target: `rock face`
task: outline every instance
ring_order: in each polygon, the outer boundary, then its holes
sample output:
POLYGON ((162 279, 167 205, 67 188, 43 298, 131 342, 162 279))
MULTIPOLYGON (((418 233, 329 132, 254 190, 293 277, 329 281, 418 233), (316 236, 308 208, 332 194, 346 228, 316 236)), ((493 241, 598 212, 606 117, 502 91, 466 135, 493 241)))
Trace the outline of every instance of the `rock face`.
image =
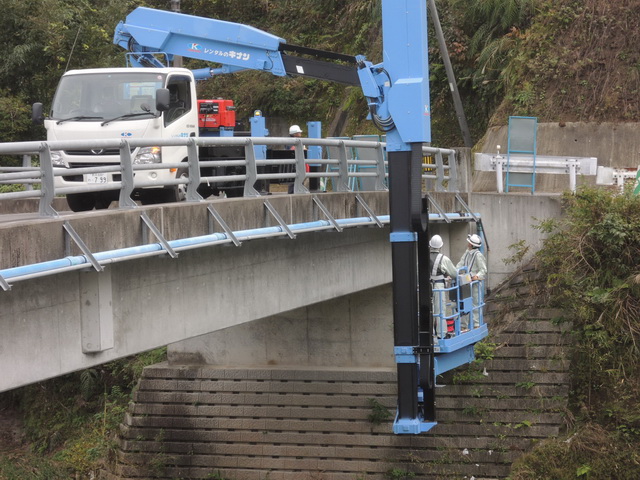
POLYGON ((342 480, 404 478, 428 479, 453 478, 506 479, 513 461, 539 442, 561 434, 569 382, 567 353, 569 341, 568 324, 558 322, 562 312, 537 306, 545 298, 537 293, 536 271, 519 272, 494 293, 486 308, 494 332, 479 353, 485 359, 439 379, 437 398, 438 425, 425 435, 395 436, 391 432, 397 389, 394 369, 288 368, 231 368, 207 366, 178 367, 161 364, 146 369, 120 432, 117 462, 105 476, 113 479, 156 478, 215 478, 241 480, 342 480))

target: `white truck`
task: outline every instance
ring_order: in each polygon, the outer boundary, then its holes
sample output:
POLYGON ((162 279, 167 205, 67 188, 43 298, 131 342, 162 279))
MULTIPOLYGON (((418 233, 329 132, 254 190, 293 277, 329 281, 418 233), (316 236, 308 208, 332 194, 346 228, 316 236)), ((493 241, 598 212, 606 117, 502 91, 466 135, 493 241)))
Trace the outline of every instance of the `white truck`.
MULTIPOLYGON (((115 29, 114 42, 128 51, 129 68, 75 70, 64 73, 55 94, 49 116, 44 118, 42 103, 33 104, 33 121, 45 125, 48 140, 133 138, 164 139, 207 135, 199 125, 200 106, 196 96, 195 82, 215 75, 246 70, 263 70, 277 76, 300 75, 360 86, 355 57, 286 44, 284 39, 246 25, 164 11, 138 7, 115 29), (175 55, 208 61, 223 67, 191 70, 169 66, 175 55), (303 53, 304 58, 283 52, 303 53), (330 58, 329 62, 308 57, 330 58)), ((118 150, 72 150, 51 152, 54 167, 69 169, 69 174, 56 178, 56 187, 79 186, 85 184, 118 182, 119 173, 73 175, 72 169, 79 167, 119 164, 118 150)), ((178 163, 187 159, 187 147, 152 147, 137 148, 131 152, 135 164, 178 163)), ((70 209, 77 211, 108 207, 118 194, 115 189, 96 192, 67 194, 70 209)), ((179 200, 184 191, 184 185, 167 187, 149 187, 136 189, 132 195, 143 203, 155 203, 179 200)), ((157 169, 136 172, 135 181, 149 179, 159 181, 186 174, 183 170, 157 169)), ((204 151, 200 148, 201 159, 237 158, 238 149, 204 151)), ((230 166, 214 172, 223 175, 242 173, 230 166)), ((236 194, 241 190, 235 187, 223 187, 236 194)), ((205 194, 217 193, 215 188, 205 194)))
MULTIPOLYGON (((198 135, 198 115, 194 75, 190 70, 179 68, 112 68, 102 69, 73 70, 64 74, 55 94, 49 116, 43 119, 41 103, 34 105, 34 120, 43 120, 48 140, 133 138, 142 139, 189 137, 198 135)), ((52 151, 51 156, 54 167, 69 169, 69 175, 55 176, 56 188, 92 184, 106 184, 119 181, 119 173, 104 173, 73 175, 73 169, 79 167, 120 164, 119 149, 80 149, 52 151)), ((178 163, 187 160, 187 147, 151 146, 133 149, 131 153, 134 164, 178 163)), ((93 208, 107 208, 112 201, 117 199, 117 189, 97 192, 69 194, 66 198, 72 211, 89 210, 93 208)), ((179 200, 183 186, 137 189, 135 195, 144 204, 179 200)), ((176 177, 176 169, 138 170, 135 177, 158 181, 176 177)))

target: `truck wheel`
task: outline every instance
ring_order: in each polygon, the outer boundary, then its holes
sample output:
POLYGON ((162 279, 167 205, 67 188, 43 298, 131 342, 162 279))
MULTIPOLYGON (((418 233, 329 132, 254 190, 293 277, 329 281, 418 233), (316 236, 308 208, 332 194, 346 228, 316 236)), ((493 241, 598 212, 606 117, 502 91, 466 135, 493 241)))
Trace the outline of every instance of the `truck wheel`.
MULTIPOLYGON (((155 191, 155 201, 150 203, 171 203, 186 201, 187 186, 186 184, 181 184, 155 191)), ((179 169, 176 174, 176 178, 188 179, 188 169, 179 169)))
POLYGON ((95 208, 98 209, 108 209, 113 200, 113 199, 110 195, 106 194, 99 194, 99 193, 95 195, 95 208))
POLYGON ((82 193, 78 194, 67 194, 66 199, 70 209, 74 212, 88 211, 93 209, 96 205, 96 199, 93 193, 82 193))
MULTIPOLYGON (((187 192, 187 184, 182 184, 175 186, 175 198, 171 201, 180 202, 185 201, 187 192)), ((179 169, 176 174, 176 178, 181 179, 188 180, 188 169, 179 169)))
POLYGON ((172 188, 164 188, 160 189, 152 189, 144 190, 140 195, 140 201, 142 205, 149 205, 172 202, 173 190, 172 188))

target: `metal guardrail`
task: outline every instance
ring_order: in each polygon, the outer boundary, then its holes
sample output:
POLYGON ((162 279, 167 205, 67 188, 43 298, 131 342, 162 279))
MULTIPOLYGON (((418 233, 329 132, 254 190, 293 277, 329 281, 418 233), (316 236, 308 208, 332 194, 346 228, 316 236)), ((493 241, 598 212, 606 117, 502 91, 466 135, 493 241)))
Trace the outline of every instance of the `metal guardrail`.
MULTIPOLYGON (((186 185, 186 201, 195 202, 203 200, 197 192, 199 184, 222 184, 230 182, 244 182, 244 196, 258 196, 262 194, 253 187, 260 180, 290 180, 293 184, 293 193, 309 193, 303 182, 308 178, 330 179, 334 192, 354 191, 350 188, 350 177, 369 178, 370 190, 386 190, 387 176, 386 143, 359 140, 276 137, 194 137, 169 139, 110 139, 0 143, 0 165, 2 155, 23 156, 23 167, 0 166, 0 184, 24 184, 28 189, 0 194, 0 201, 6 199, 39 198, 39 215, 44 216, 57 216, 51 202, 57 196, 119 189, 119 208, 133 208, 137 206, 132 197, 133 189, 186 185), (90 166, 73 169, 73 174, 118 173, 122 179, 111 183, 57 188, 54 177, 69 175, 70 169, 52 166, 51 151, 71 149, 119 149, 120 161, 112 165, 90 166), (150 146, 186 146, 188 153, 186 163, 135 164, 132 153, 137 148, 150 146), (201 161, 199 157, 199 147, 211 147, 243 146, 245 159, 201 161), (134 179, 134 174, 140 170, 187 169, 187 177, 158 181, 134 179), (295 159, 256 159, 255 148, 263 145, 294 148, 295 159), (203 167, 245 166, 245 173, 240 175, 200 176, 203 167), (305 160, 304 150, 310 146, 322 146, 327 158, 305 160), (264 167, 283 167, 279 173, 264 173, 264 167), (28 157, 39 157, 39 166, 28 166, 28 157), (320 165, 320 171, 306 172, 306 164, 320 165)), ((433 160, 423 166, 423 180, 429 181, 436 191, 457 191, 457 174, 454 150, 429 147, 423 147, 423 154, 433 160)))
POLYGON ((640 167, 618 168, 599 166, 598 165, 596 177, 596 185, 600 185, 611 186, 616 185, 620 192, 624 191, 626 185, 631 185, 635 194, 640 196, 640 167))
POLYGON ((533 172, 553 174, 565 174, 569 176, 569 191, 576 192, 577 176, 582 175, 595 176, 597 167, 597 157, 570 157, 538 155, 535 158, 531 155, 511 155, 507 167, 507 156, 484 153, 475 153, 475 168, 479 171, 496 171, 496 184, 498 193, 504 193, 504 183, 503 175, 507 168, 514 173, 525 173, 529 174, 533 172))

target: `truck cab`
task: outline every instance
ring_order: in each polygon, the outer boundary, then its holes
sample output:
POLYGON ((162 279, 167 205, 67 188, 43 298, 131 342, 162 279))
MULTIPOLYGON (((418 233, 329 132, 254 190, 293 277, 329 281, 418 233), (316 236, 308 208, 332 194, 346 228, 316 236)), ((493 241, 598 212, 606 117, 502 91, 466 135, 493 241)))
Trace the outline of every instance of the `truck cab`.
MULTIPOLYGON (((194 76, 190 70, 179 68, 107 68, 69 71, 62 77, 55 94, 49 116, 43 119, 48 140, 109 139, 117 138, 130 139, 165 139, 198 135, 198 114, 194 76), (161 105, 157 103, 158 89, 167 89, 169 93, 169 104, 161 105)), ((68 174, 55 177, 56 187, 80 186, 93 183, 106 184, 120 181, 120 173, 114 172, 79 175, 72 174, 75 167, 120 165, 119 149, 80 149, 51 151, 54 167, 67 170, 68 174)), ((186 147, 152 147, 132 148, 131 154, 135 164, 179 163, 187 158, 186 147)), ((118 190, 70 194, 67 197, 70 208, 75 211, 82 211, 94 208, 107 208, 112 201, 117 199, 118 190)), ((166 188, 158 187, 136 188, 133 196, 145 204, 173 200, 179 193, 175 186, 166 188)), ((160 169, 139 171, 135 173, 136 182, 160 181, 175 177, 175 170, 160 169)))

